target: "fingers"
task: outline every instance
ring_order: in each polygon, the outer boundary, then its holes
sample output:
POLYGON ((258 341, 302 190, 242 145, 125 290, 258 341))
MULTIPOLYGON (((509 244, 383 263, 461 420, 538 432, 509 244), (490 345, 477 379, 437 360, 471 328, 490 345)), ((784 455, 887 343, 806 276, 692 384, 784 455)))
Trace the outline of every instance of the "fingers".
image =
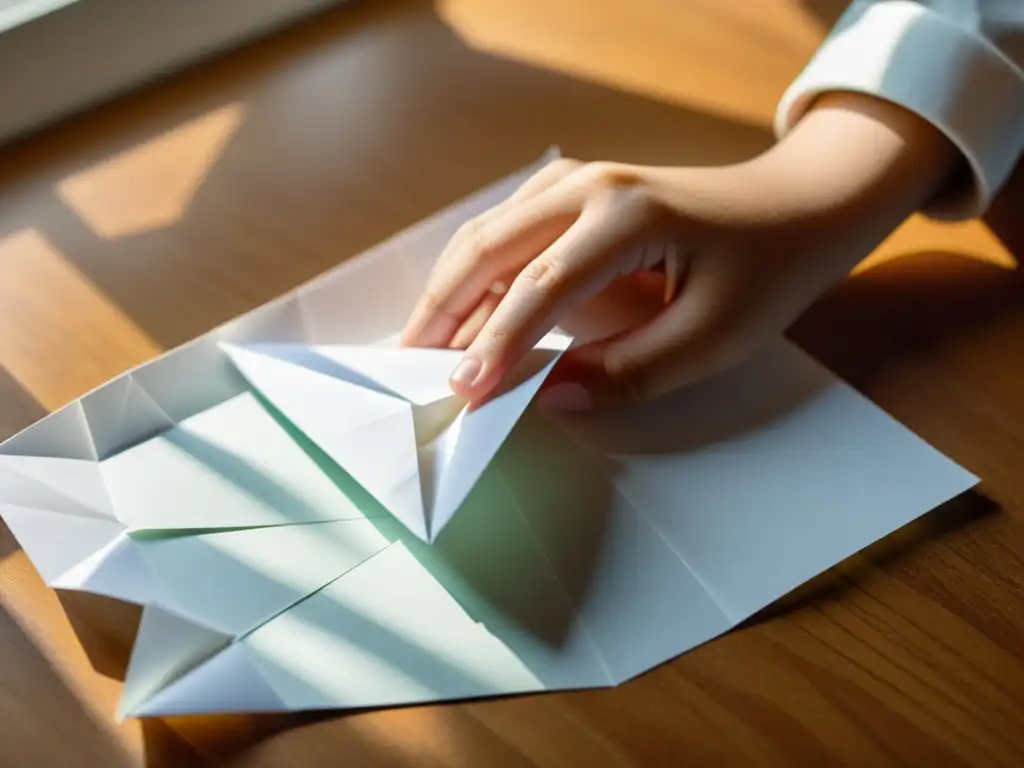
POLYGON ((540 407, 553 410, 579 410, 617 407, 642 403, 699 380, 721 373, 741 361, 755 344, 757 337, 743 322, 718 275, 712 272, 716 264, 701 270, 707 261, 695 265, 681 297, 651 321, 619 337, 586 345, 568 352, 537 401, 540 407))
POLYGON ((499 304, 515 276, 510 276, 505 279, 500 279, 493 284, 490 290, 484 297, 476 309, 465 319, 448 344, 449 348, 465 350, 482 329, 499 304))
POLYGON ((471 401, 482 398, 495 388, 527 352, 548 332, 569 309, 588 300, 610 284, 623 271, 618 257, 628 252, 633 240, 653 229, 661 213, 641 195, 628 190, 609 191, 604 199, 589 203, 577 220, 539 256, 524 267, 468 348, 462 362, 453 374, 452 387, 457 394, 471 401))
POLYGON ((409 346, 448 346, 456 332, 493 284, 498 273, 517 270, 541 251, 572 223, 572 215, 557 215, 567 204, 559 205, 554 197, 537 202, 530 202, 570 174, 581 164, 576 161, 558 158, 530 178, 506 200, 460 228, 440 256, 421 297, 407 322, 402 341, 409 346))

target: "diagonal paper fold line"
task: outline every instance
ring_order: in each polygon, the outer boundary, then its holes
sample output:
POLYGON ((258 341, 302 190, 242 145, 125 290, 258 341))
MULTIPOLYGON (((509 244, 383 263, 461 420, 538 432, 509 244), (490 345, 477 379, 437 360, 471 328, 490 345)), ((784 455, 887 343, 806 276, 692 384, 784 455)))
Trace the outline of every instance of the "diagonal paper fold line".
POLYGON ((98 459, 102 460, 124 448, 174 426, 174 422, 156 403, 143 388, 129 373, 82 397, 81 403, 89 428, 98 459))
POLYGON ((112 540, 104 547, 82 560, 51 583, 53 587, 102 595, 140 605, 155 604, 165 606, 174 605, 170 595, 164 585, 143 560, 140 550, 140 545, 122 532, 120 536, 112 540))
POLYGON ((402 348, 342 345, 319 345, 313 348, 319 356, 334 362, 339 368, 345 370, 353 383, 365 381, 392 392, 408 402, 421 406, 453 396, 449 383, 450 377, 464 353, 456 349, 402 348))
POLYGON ((52 584, 82 561, 107 547, 122 534, 125 527, 116 521, 11 505, 1 505, 0 510, 4 520, 18 541, 29 556, 37 570, 47 584, 52 584))
POLYGON ((158 692, 230 644, 233 640, 230 636, 157 606, 147 606, 144 610, 130 658, 119 708, 119 717, 130 715, 141 704, 158 692))
POLYGON ((132 706, 122 706, 122 716, 146 717, 243 712, 250 713, 287 711, 294 709, 270 685, 253 659, 254 653, 240 642, 234 642, 205 659, 198 655, 195 664, 148 697, 142 697, 132 706))
POLYGON ((550 333, 522 362, 518 369, 512 373, 512 385, 478 407, 464 409, 450 427, 439 438, 437 448, 439 475, 431 506, 431 539, 435 539, 455 514, 486 468, 494 458, 570 342, 569 337, 550 333))
POLYGON ((14 455, 72 459, 97 461, 97 456, 81 401, 76 401, 46 416, 36 423, 15 435, 0 445, 0 455, 14 455))
POLYGON ((0 456, 0 504, 37 508, 65 514, 112 520, 117 519, 97 463, 92 461, 31 456, 0 456))

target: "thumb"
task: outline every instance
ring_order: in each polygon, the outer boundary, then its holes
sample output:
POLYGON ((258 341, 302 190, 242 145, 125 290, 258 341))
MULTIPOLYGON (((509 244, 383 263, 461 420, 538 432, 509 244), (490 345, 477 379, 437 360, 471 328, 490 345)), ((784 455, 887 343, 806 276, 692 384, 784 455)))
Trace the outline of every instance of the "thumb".
POLYGON ((741 360, 749 345, 740 325, 732 316, 733 310, 716 289, 715 281, 694 268, 681 296, 650 321, 616 337, 583 345, 567 352, 553 371, 538 398, 539 408, 556 411, 572 411, 621 407, 646 402, 696 381, 722 372, 741 360))

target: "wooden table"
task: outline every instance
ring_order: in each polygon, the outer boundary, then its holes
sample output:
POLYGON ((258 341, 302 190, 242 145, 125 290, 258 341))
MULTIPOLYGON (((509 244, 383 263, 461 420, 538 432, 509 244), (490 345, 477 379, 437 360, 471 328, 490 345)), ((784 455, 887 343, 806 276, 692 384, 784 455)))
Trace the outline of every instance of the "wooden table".
MULTIPOLYGON (((62 125, 0 153, 0 428, 5 436, 124 370, 259 304, 559 144, 572 156, 660 163, 717 163, 749 156, 769 146, 772 106, 836 17, 838 3, 785 0, 452 0, 359 2, 62 125)), ((9 533, 0 533, 0 760, 3 766, 237 765, 610 766, 697 765, 1020 765, 1024 750, 1024 295, 1012 253, 1024 253, 1011 190, 985 224, 943 227, 913 220, 795 327, 793 338, 903 422, 984 479, 979 494, 968 494, 842 565, 740 629, 618 689, 329 717, 233 717, 116 724, 112 717, 134 610, 46 590, 9 533)))

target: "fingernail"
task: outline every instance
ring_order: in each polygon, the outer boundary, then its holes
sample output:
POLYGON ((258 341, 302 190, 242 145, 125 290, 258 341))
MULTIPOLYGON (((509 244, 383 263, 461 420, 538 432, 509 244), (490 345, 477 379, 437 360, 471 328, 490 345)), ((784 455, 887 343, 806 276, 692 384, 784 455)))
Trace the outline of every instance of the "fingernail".
POLYGON ((580 411, 590 409, 593 404, 590 394, 583 386, 574 383, 556 385, 540 393, 537 402, 539 408, 552 411, 580 411))
POLYGON ((450 382, 454 385, 461 387, 471 387, 478 377, 482 369, 482 364, 479 360, 470 357, 466 357, 461 360, 452 373, 450 377, 450 382))

